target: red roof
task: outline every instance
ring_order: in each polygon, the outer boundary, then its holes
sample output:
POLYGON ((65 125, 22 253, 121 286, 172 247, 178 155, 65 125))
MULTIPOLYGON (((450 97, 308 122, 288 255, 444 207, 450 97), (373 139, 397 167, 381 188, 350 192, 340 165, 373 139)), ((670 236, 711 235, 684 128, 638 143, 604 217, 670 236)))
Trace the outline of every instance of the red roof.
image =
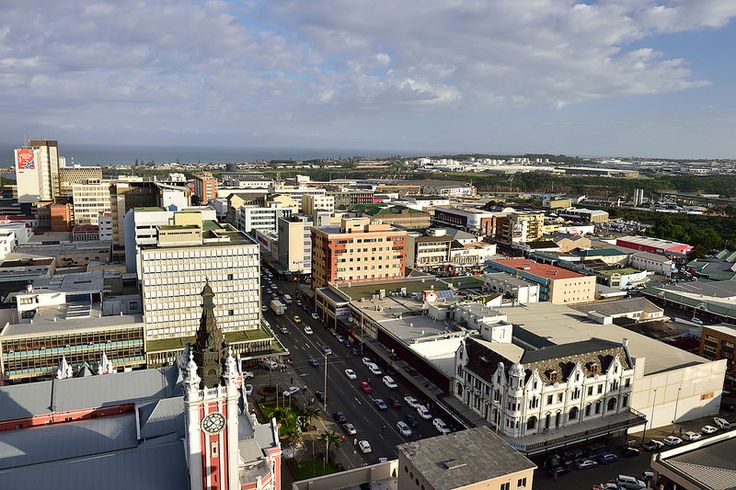
POLYGON ((97 225, 87 224, 80 224, 73 227, 73 233, 89 233, 98 232, 98 227, 97 225))
POLYGON ((581 274, 565 269, 545 264, 538 263, 532 260, 526 259, 499 259, 492 262, 523 271, 536 276, 548 279, 565 279, 585 277, 581 274))

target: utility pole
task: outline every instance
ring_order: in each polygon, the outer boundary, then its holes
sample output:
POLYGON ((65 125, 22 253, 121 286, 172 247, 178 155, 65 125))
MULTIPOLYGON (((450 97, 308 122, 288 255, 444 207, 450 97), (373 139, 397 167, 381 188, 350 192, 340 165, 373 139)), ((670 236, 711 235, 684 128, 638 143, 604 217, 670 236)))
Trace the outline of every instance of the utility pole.
POLYGON ((327 405, 327 381, 328 375, 327 377, 328 369, 328 354, 326 353, 324 354, 325 360, 325 364, 324 385, 324 404, 325 412, 329 411, 328 410, 327 405))
POLYGON ((681 387, 678 387, 677 396, 675 405, 674 410, 674 414, 672 422, 672 433, 674 434, 675 430, 675 426, 677 417, 677 412, 679 400, 681 389, 681 387))

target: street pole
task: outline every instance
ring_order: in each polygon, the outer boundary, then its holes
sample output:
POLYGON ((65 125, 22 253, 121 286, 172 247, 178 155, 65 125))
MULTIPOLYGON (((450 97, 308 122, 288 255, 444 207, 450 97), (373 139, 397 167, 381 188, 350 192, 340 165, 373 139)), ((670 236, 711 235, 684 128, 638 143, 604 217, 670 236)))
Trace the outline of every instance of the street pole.
MULTIPOLYGON (((657 391, 655 388, 653 391, 653 400, 652 413, 650 421, 650 427, 653 427, 653 423, 654 411, 656 403, 656 395, 657 391)), ((642 443, 644 443, 646 434, 646 422, 644 428, 644 429, 642 437, 642 443)))
POLYGON ((672 433, 674 434, 675 430, 675 426, 677 417, 677 411, 679 402, 679 398, 681 390, 681 387, 678 387, 676 402, 674 410, 674 414, 672 422, 672 433))
POLYGON ((328 363, 328 354, 326 353, 324 354, 325 360, 325 364, 324 385, 324 404, 325 412, 327 412, 327 385, 328 363))

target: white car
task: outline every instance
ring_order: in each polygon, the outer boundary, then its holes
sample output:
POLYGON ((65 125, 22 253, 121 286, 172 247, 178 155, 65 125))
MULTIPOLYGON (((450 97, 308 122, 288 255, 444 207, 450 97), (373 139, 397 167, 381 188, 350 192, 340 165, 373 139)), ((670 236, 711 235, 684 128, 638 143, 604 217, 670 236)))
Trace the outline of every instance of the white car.
POLYGON ((408 425, 404 422, 402 421, 398 421, 396 425, 400 433, 405 437, 409 437, 412 435, 412 431, 408 425))
POLYGON ((279 364, 276 362, 272 360, 268 360, 263 363, 264 367, 271 370, 278 368, 279 364))
POLYGON ((689 441, 696 441, 702 439, 702 435, 698 433, 690 431, 688 431, 683 434, 683 439, 689 441))
POLYGON ((253 385, 251 384, 246 384, 245 389, 245 394, 248 396, 252 395, 253 391, 253 385))
POLYGON ((295 386, 292 386, 283 392, 283 396, 285 397, 289 397, 293 395, 294 394, 299 392, 299 388, 295 386))
POLYGON ((426 420, 432 419, 432 415, 426 407, 422 405, 417 405, 415 408, 420 417, 426 420))
POLYGON ((404 399, 405 403, 410 406, 410 407, 415 408, 419 405, 419 401, 413 397, 408 395, 404 397, 404 399))
POLYGON ((701 428, 701 433, 709 435, 714 433, 717 432, 718 429, 716 427, 709 425, 707 425, 701 428))
POLYGON ((314 320, 319 320, 319 315, 316 313, 312 313, 311 316, 314 320))
POLYGON ((393 379, 392 377, 388 376, 384 376, 382 379, 384 384, 388 387, 388 388, 393 390, 398 389, 398 385, 397 384, 393 379))
POLYGON ((353 424, 347 422, 343 424, 343 428, 348 435, 356 435, 357 431, 353 424))
POLYGON ((726 430, 730 430, 731 428, 731 424, 726 420, 722 418, 718 417, 714 417, 713 420, 716 425, 718 428, 726 430))
POLYGON ((357 379, 357 376, 355 372, 351 369, 345 369, 345 374, 349 379, 353 380, 357 379))
POLYGON ((378 376, 382 375, 382 372, 379 367, 375 364, 369 364, 368 367, 369 371, 373 374, 378 376))
POLYGON ((668 446, 676 446, 682 444, 683 440, 678 437, 674 436, 668 436, 663 439, 663 442, 668 446))
POLYGON ((362 359, 362 363, 367 366, 374 363, 372 361, 369 357, 363 357, 362 359))
POLYGON ((367 440, 361 440, 358 442, 358 446, 362 453, 366 454, 372 452, 372 448, 367 440))
POLYGON ((254 378, 254 373, 249 371, 243 371, 243 379, 250 379, 254 378))
POLYGON ((268 311, 268 306, 264 305, 261 308, 262 312, 264 312, 268 311))
POLYGON ((450 433, 450 430, 442 419, 438 418, 434 418, 433 420, 433 424, 436 429, 441 433, 445 435, 450 433))
POLYGON ((314 334, 313 333, 313 331, 311 327, 309 326, 305 326, 304 329, 305 334, 310 335, 314 334))

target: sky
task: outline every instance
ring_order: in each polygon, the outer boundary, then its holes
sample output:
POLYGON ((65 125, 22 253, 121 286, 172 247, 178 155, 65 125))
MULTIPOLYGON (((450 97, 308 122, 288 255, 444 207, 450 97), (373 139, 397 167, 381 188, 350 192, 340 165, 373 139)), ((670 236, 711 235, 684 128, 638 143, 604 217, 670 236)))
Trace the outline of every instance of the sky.
POLYGON ((249 0, 238 1, 151 0, 73 1, 43 0, 3 0, 0 4, 0 142, 19 144, 31 136, 82 144, 157 145, 316 148, 355 148, 423 153, 456 152, 515 153, 535 152, 598 155, 736 158, 736 0, 598 0, 585 3, 566 0, 249 0))

